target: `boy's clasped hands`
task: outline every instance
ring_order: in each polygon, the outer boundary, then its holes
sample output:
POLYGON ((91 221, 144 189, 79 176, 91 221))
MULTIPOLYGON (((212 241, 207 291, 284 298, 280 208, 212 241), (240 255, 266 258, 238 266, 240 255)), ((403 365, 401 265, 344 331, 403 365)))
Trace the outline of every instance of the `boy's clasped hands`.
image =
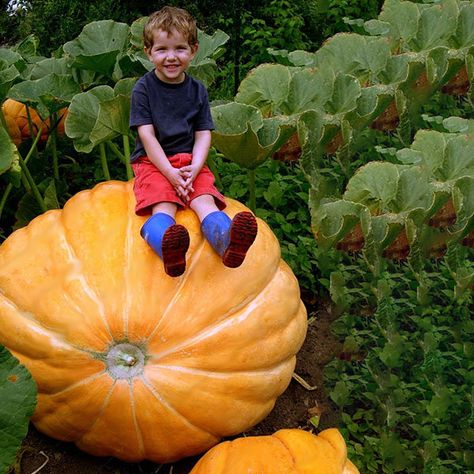
POLYGON ((189 202, 190 198, 189 199, 190 194, 194 191, 193 184, 196 177, 199 174, 200 168, 192 163, 184 167, 178 168, 171 168, 166 176, 174 188, 178 196, 186 202, 189 202))

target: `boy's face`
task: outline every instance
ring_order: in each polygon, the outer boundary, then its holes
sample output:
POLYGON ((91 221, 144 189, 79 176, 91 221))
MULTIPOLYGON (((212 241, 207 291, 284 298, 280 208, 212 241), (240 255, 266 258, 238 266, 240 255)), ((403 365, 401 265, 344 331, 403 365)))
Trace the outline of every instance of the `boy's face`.
POLYGON ((158 78, 164 82, 171 83, 179 83, 185 80, 185 72, 196 53, 198 45, 190 46, 182 34, 175 30, 170 35, 166 32, 162 30, 156 30, 154 34, 153 46, 149 49, 144 49, 150 61, 155 65, 155 72, 158 78))

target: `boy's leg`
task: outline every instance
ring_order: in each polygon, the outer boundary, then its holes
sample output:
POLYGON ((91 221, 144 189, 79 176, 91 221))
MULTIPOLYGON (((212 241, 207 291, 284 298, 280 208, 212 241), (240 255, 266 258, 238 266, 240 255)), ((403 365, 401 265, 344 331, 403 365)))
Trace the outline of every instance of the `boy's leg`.
POLYGON ((179 276, 184 273, 186 265, 185 256, 189 246, 189 235, 185 227, 176 223, 174 218, 177 206, 173 203, 166 202, 156 204, 153 208, 153 215, 146 221, 141 230, 141 234, 144 239, 163 260, 165 272, 172 277, 179 276))
POLYGON ((190 206, 197 214, 201 222, 201 229, 206 238, 214 249, 222 258, 224 265, 233 268, 240 266, 244 260, 248 250, 255 240, 257 232, 257 223, 255 218, 251 212, 241 212, 235 215, 232 221, 224 212, 219 211, 211 195, 201 195, 191 201, 190 206))

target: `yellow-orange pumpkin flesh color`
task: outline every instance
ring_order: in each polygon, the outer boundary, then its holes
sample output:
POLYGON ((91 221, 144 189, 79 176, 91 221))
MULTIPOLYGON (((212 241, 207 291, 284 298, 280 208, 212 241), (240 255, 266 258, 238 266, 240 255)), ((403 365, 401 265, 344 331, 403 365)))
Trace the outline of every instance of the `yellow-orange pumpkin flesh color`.
POLYGON ((337 429, 332 428, 323 431, 317 436, 300 429, 288 429, 280 430, 270 436, 261 436, 241 438, 220 443, 205 454, 194 467, 190 474, 337 474, 359 474, 358 468, 347 458, 347 449, 344 439, 337 429))
MULTIPOLYGON (((188 229, 191 239, 186 272, 179 278, 166 276, 161 261, 140 237, 140 229, 146 218, 134 216, 133 182, 109 181, 77 194, 60 210, 49 211, 15 232, 0 247, 0 342, 13 352, 31 372, 38 386, 38 405, 32 420, 38 429, 57 439, 74 442, 82 449, 95 455, 116 457, 129 461, 148 459, 158 462, 169 462, 204 451, 217 443, 221 437, 238 434, 260 421, 271 411, 277 398, 289 384, 295 364, 295 356, 306 334, 306 311, 300 299, 298 283, 287 264, 281 259, 278 241, 267 225, 258 219, 258 235, 241 267, 234 269, 227 268, 202 236, 198 219, 191 210, 177 212, 177 221, 188 229)), ((246 207, 228 198, 226 211, 231 217, 246 207)))

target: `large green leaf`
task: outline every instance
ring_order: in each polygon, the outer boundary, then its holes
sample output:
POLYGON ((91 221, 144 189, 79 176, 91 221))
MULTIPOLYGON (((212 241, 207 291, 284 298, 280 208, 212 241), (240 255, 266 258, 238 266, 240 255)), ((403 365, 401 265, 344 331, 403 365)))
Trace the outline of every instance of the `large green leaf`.
POLYGON ((395 45, 400 44, 398 43, 406 44, 416 35, 420 18, 420 13, 415 3, 399 0, 385 0, 382 10, 379 16, 379 20, 385 22, 390 25, 390 31, 389 35, 395 45))
POLYGON ((350 201, 361 203, 366 205, 371 209, 378 210, 385 210, 389 208, 391 202, 396 198, 401 167, 387 162, 372 162, 360 168, 350 179, 344 194, 344 199, 350 201))
POLYGON ((329 100, 333 93, 334 89, 334 75, 332 70, 328 69, 305 68, 296 70, 291 76, 287 99, 280 105, 281 112, 288 115, 299 113, 310 109, 321 108, 329 100))
POLYGON ((36 385, 27 369, 18 362, 5 347, 0 346, 0 398, 1 402, 0 407, 0 472, 5 474, 14 461, 18 450, 24 437, 26 436, 29 420, 33 413, 36 406, 36 385))
POLYGON ((30 34, 16 44, 13 49, 20 54, 23 58, 27 58, 29 62, 36 62, 39 56, 38 55, 39 40, 34 34, 30 34))
POLYGON ((419 130, 410 148, 397 151, 397 157, 403 164, 413 164, 421 166, 430 178, 443 182, 453 182, 458 179, 465 176, 474 176, 474 136, 461 134, 460 135, 450 134, 446 134, 430 130, 419 130))
POLYGON ((383 37, 379 38, 360 35, 353 33, 340 33, 335 35, 325 42, 323 46, 315 53, 316 58, 315 65, 321 68, 331 68, 337 73, 341 73, 352 74, 358 76, 365 76, 369 78, 378 75, 381 71, 385 69, 387 61, 390 57, 390 47, 387 39, 383 37))
POLYGON ((443 165, 447 142, 444 134, 430 130, 419 130, 410 148, 402 149, 397 152, 397 158, 404 164, 410 164, 422 166, 430 177, 436 176, 437 172, 443 165))
POLYGON ((229 159, 248 169, 254 169, 280 148, 287 140, 295 130, 295 126, 276 117, 263 119, 260 111, 255 107, 237 103, 230 103, 213 107, 211 111, 216 128, 212 133, 212 144, 229 159))
POLYGON ((119 23, 112 20, 102 20, 87 24, 83 29, 79 36, 74 40, 66 43, 62 45, 67 57, 70 59, 73 66, 84 69, 91 70, 111 77, 115 68, 116 60, 120 53, 125 52, 128 41, 128 37, 130 28, 126 23, 119 23))
POLYGON ((144 47, 143 36, 144 27, 149 18, 145 16, 146 17, 141 17, 136 20, 131 24, 130 29, 130 42, 133 47, 138 50, 143 50, 144 47))
POLYGON ((458 0, 442 0, 432 5, 420 5, 420 18, 417 33, 410 43, 415 51, 421 51, 428 50, 437 46, 444 46, 449 44, 449 41, 456 31, 457 25, 457 20, 459 13, 458 0))
POLYGON ((458 18, 456 33, 452 39, 455 47, 459 49, 467 47, 471 47, 474 43, 474 3, 470 2, 465 2, 461 7, 458 18))
POLYGON ((369 222, 370 214, 365 206, 360 204, 344 200, 336 200, 338 201, 326 202, 317 207, 312 210, 312 226, 317 236, 318 243, 323 249, 332 247, 336 243, 346 236, 361 220, 367 224, 369 222))
POLYGON ((333 115, 340 115, 345 114, 355 109, 359 98, 361 94, 361 87, 359 81, 353 76, 346 74, 338 74, 335 81, 333 93, 326 105, 326 110, 333 115))
POLYGON ((4 173, 10 169, 12 165, 16 160, 18 153, 16 146, 12 143, 11 139, 7 131, 0 124, 0 175, 4 173))
POLYGON ((468 135, 474 136, 474 119, 469 120, 461 117, 450 117, 443 120, 443 127, 447 130, 454 133, 461 132, 459 133, 464 133, 468 135))
POLYGON ((114 92, 112 88, 108 86, 97 86, 89 91, 82 93, 76 95, 71 102, 65 124, 65 130, 67 135, 73 139, 74 147, 79 151, 89 153, 93 149, 96 143, 90 138, 97 121, 101 102, 108 101, 114 98, 114 92))
POLYGON ((287 100, 289 93, 289 88, 291 77, 289 68, 282 65, 274 64, 263 64, 252 70, 241 83, 237 94, 235 98, 236 102, 255 106, 261 110, 265 116, 279 113, 280 105, 287 100))
POLYGON ((426 211, 431 208, 434 199, 433 188, 430 184, 428 175, 421 167, 415 166, 409 167, 402 167, 400 171, 399 178, 397 184, 397 192, 394 200, 392 201, 390 211, 398 213, 411 211, 415 209, 421 209, 426 211))
POLYGON ((17 66, 18 62, 23 61, 20 55, 7 48, 0 48, 0 103, 4 101, 6 97, 9 90, 13 84, 20 76, 20 72, 17 66))
POLYGON ((452 193, 454 206, 456 213, 456 221, 452 229, 451 229, 453 233, 457 233, 463 237, 474 228, 474 177, 465 177, 457 180, 452 193))
POLYGON ((447 147, 445 159, 440 174, 445 181, 451 180, 455 180, 461 177, 467 176, 474 177, 474 136, 462 135, 449 141, 447 147))
POLYGON ((198 39, 199 47, 197 52, 191 63, 191 67, 197 65, 201 62, 208 59, 217 59, 224 51, 222 47, 228 41, 230 37, 224 32, 220 30, 216 30, 212 36, 207 34, 200 30, 198 30, 198 39))
POLYGON ((391 103, 394 99, 395 95, 395 88, 392 86, 386 86, 382 84, 378 84, 376 85, 362 88, 360 96, 357 101, 357 106, 354 111, 345 116, 354 130, 361 130, 366 127, 382 113, 391 103))
POLYGON ((99 143, 105 141, 110 140, 118 136, 124 135, 128 135, 129 131, 130 105, 130 97, 125 95, 118 95, 108 100, 101 101, 99 105, 99 111, 97 119, 93 129, 90 135, 90 139, 94 146, 99 143))
POLYGON ((314 67, 316 58, 314 53, 302 50, 297 50, 289 52, 286 50, 276 50, 272 48, 268 48, 267 51, 275 58, 277 63, 287 66, 295 66, 314 67))
POLYGON ((31 70, 30 79, 33 80, 39 79, 43 77, 53 73, 57 75, 67 75, 71 73, 71 69, 67 62, 66 58, 52 58, 54 57, 44 59, 36 63, 31 70))
POLYGON ((35 108, 44 119, 52 113, 58 111, 62 108, 67 107, 75 95, 80 92, 80 87, 74 80, 71 75, 58 75, 53 73, 45 76, 39 79, 26 81, 16 84, 10 89, 8 96, 11 98, 29 105, 35 108))

